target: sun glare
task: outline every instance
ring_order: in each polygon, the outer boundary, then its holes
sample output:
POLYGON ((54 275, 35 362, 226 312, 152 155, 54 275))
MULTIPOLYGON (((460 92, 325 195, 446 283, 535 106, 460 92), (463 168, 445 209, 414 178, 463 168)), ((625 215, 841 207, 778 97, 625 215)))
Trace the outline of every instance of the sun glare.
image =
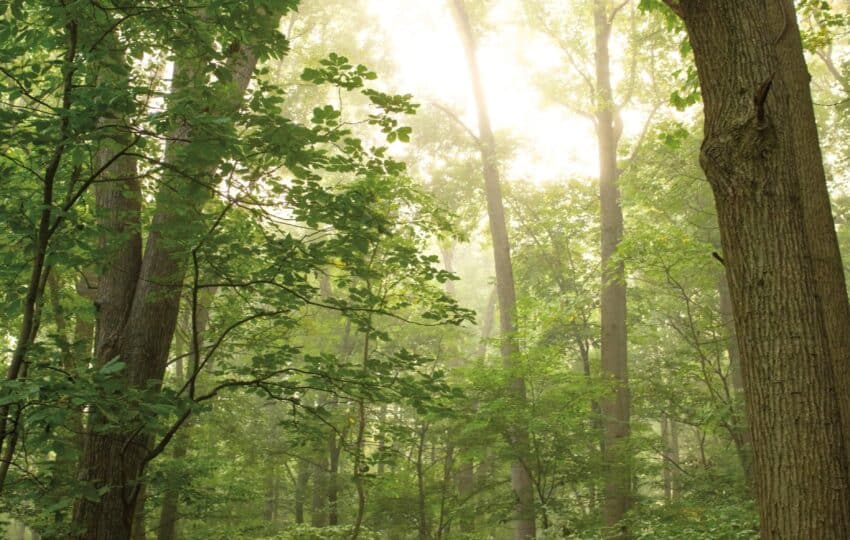
MULTIPOLYGON (((581 177, 595 177, 598 173, 595 138, 592 124, 588 119, 560 106, 545 103, 539 90, 534 87, 534 73, 562 69, 558 51, 543 39, 531 38, 503 20, 516 16, 510 2, 501 2, 491 13, 500 28, 514 28, 507 33, 489 37, 479 44, 479 62, 494 130, 507 132, 521 144, 511 160, 504 164, 506 181, 521 180, 542 183, 581 177)), ((397 65, 396 81, 400 91, 413 93, 418 99, 436 102, 462 112, 461 117, 475 132, 475 108, 462 48, 451 14, 445 1, 372 0, 370 10, 379 19, 390 41, 389 45, 397 65)))

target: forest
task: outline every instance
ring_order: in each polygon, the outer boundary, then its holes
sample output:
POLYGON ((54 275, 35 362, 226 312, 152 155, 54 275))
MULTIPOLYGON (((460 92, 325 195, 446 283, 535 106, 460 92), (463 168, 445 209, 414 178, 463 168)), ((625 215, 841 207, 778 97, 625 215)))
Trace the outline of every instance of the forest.
POLYGON ((335 540, 724 539, 843 540, 850 538, 850 315, 845 268, 850 246, 850 0, 0 0, 0 537, 10 540, 335 540))

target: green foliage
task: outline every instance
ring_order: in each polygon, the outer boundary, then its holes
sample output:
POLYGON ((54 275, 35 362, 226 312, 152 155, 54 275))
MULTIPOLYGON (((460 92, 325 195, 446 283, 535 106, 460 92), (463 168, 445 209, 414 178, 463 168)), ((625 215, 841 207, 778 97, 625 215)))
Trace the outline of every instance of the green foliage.
MULTIPOLYGON (((359 538, 499 538, 509 527, 515 503, 509 468, 522 454, 509 442, 512 426, 527 427, 541 538, 602 538, 603 463, 599 403, 614 387, 600 376, 598 187, 594 179, 576 178, 545 184, 516 180, 511 164, 530 150, 516 133, 499 133, 497 140, 518 296, 517 353, 509 370, 502 365, 492 276, 478 148, 461 108, 421 106, 409 93, 395 94, 384 39, 364 1, 142 2, 12 2, 0 3, 0 331, 0 345, 10 356, 25 318, 29 278, 43 236, 38 222, 47 210, 49 237, 33 310, 38 334, 27 347, 24 376, 0 382, 0 399, 20 436, 0 508, 48 538, 71 536, 74 501, 99 499, 109 487, 77 480, 82 436, 89 426, 102 435, 138 434, 162 452, 146 465, 146 532, 152 536, 166 499, 179 492, 180 538, 348 539, 362 517, 359 538), (94 187, 116 181, 102 165, 104 154, 136 162, 140 189, 121 187, 122 195, 141 204, 142 236, 163 242, 185 272, 180 289, 181 313, 164 380, 129 385, 127 362, 118 356, 101 365, 93 357, 92 331, 100 316, 97 275, 114 263, 131 231, 106 229, 110 214, 99 209, 94 187), (236 59, 245 46, 261 60, 243 97, 236 94, 236 59), (341 525, 316 527, 295 523, 299 507, 302 520, 328 523, 332 509, 341 525), (518 377, 526 384, 525 400, 504 389, 518 377)), ((627 268, 632 434, 628 449, 636 503, 627 520, 634 538, 756 538, 757 519, 736 448, 746 427, 740 395, 734 387, 727 324, 719 310, 723 269, 710 254, 720 249, 710 189, 698 167, 699 125, 693 120, 700 87, 681 22, 661 0, 624 4, 612 26, 615 98, 625 122, 648 115, 646 129, 628 125, 618 150, 625 233, 616 256, 627 268)), ((593 114, 591 3, 537 0, 508 11, 505 3, 469 2, 472 24, 484 44, 500 26, 550 40, 563 62, 537 74, 545 102, 593 114)), ((850 242, 850 204, 843 185, 847 163, 845 15, 825 1, 797 2, 814 77, 825 151, 836 189, 833 200, 840 243, 850 242)))
MULTIPOLYGON (((325 527, 319 529, 307 526, 292 526, 282 533, 266 540, 346 540, 350 538, 352 533, 351 527, 347 526, 325 527)), ((377 540, 381 538, 380 534, 361 529, 358 538, 365 540, 377 540)))

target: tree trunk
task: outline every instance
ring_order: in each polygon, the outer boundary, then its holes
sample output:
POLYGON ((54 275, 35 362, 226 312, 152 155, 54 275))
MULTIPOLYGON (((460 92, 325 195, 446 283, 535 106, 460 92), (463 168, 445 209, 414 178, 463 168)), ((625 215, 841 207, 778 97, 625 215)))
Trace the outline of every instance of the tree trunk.
MULTIPOLYGON (((476 56, 475 40, 463 0, 453 0, 452 4, 459 33, 463 43, 478 114, 479 138, 489 222, 493 246, 498 300, 499 304, 501 339, 501 354, 504 366, 509 373, 509 392, 512 398, 521 403, 526 399, 525 380, 512 372, 516 367, 516 357, 519 353, 516 337, 516 295, 507 228, 501 190, 495 141, 491 126, 476 56)), ((516 458, 511 467, 511 484, 516 496, 515 525, 515 540, 535 538, 535 511, 532 481, 528 469, 524 464, 529 453, 529 439, 527 425, 514 425, 509 427, 509 443, 516 453, 516 458)))
MULTIPOLYGON (((474 491, 474 466, 472 461, 468 459, 461 463, 458 469, 456 478, 458 493, 461 504, 465 505, 470 502, 474 491)), ((474 515, 465 509, 459 517, 460 521, 459 528, 462 533, 471 533, 475 531, 474 515)))
POLYGON ((328 466, 327 455, 323 448, 319 448, 313 457, 314 461, 312 466, 313 488, 311 492, 311 525, 314 527, 322 527, 326 526, 328 521, 327 506, 327 496, 328 466))
MULTIPOLYGON (((184 340, 177 340, 184 343, 178 348, 178 352, 189 351, 189 358, 194 359, 198 357, 210 321, 211 307, 217 288, 204 289, 204 294, 200 296, 194 318, 194 329, 190 330, 191 334, 187 344, 184 340)), ((172 540, 176 539, 177 525, 179 518, 179 499, 180 491, 178 486, 169 484, 164 491, 157 532, 157 540, 172 540)), ((190 443, 191 423, 191 418, 184 423, 181 429, 174 437, 172 459, 177 462, 182 461, 187 455, 190 443)), ((188 379, 196 375, 191 372, 194 361, 186 362, 178 357, 175 366, 175 388, 182 388, 188 379)), ((192 321, 190 308, 185 315, 192 321)), ((208 361, 207 369, 213 368, 208 361)))
MULTIPOLYGON (((177 524, 179 520, 179 499, 180 491, 177 486, 168 485, 164 491, 158 526, 157 540, 176 540, 177 524)), ((172 458, 176 462, 183 460, 187 455, 189 443, 189 435, 188 426, 184 425, 183 429, 175 435, 172 458)), ((183 374, 183 359, 178 359, 176 367, 176 371, 181 374, 177 379, 177 387, 182 386, 184 379, 183 374)))
POLYGON ((139 492, 136 502, 136 507, 134 513, 131 537, 132 540, 146 540, 145 507, 147 496, 146 486, 143 484, 139 492))
MULTIPOLYGON (((304 510, 306 498, 306 494, 310 473, 309 463, 305 460, 299 459, 297 465, 297 469, 294 493, 294 518, 296 524, 304 524, 304 510)), ((274 495, 272 499, 276 504, 277 494, 277 485, 278 481, 275 476, 269 479, 273 486, 272 491, 274 495)))
MULTIPOLYGON (((96 351, 97 360, 103 363, 118 357, 127 365, 122 373, 127 387, 144 388, 152 381, 158 386, 164 375, 168 353, 176 324, 187 255, 182 249, 175 249, 176 242, 172 235, 186 236, 186 215, 173 210, 186 204, 182 198, 199 208, 207 200, 207 192, 193 184, 175 182, 182 187, 172 194, 173 185, 162 187, 157 195, 157 206, 143 256, 140 260, 141 240, 136 234, 138 218, 135 205, 141 200, 135 185, 125 184, 132 196, 121 192, 99 197, 97 203, 106 220, 102 227, 112 235, 118 235, 124 230, 130 230, 129 239, 107 266, 99 283, 99 305, 96 351)), ((96 429, 101 420, 92 413, 83 460, 82 479, 110 489, 97 501, 78 499, 74 514, 74 523, 84 531, 77 538, 89 540, 122 540, 130 537, 134 511, 150 443, 149 437, 134 429, 102 435, 96 429)), ((238 108, 257 61, 248 46, 234 47, 230 65, 233 77, 217 107, 227 115, 238 108)), ((189 69, 179 62, 175 67, 175 88, 186 88, 200 84, 192 75, 204 71, 189 69)), ((187 125, 178 129, 175 140, 190 140, 193 134, 187 125)), ((166 151, 166 160, 177 160, 180 152, 170 144, 166 151)), ((130 171, 115 170, 112 179, 126 178, 130 171)), ((213 169, 195 171, 198 178, 211 176, 213 169)), ((107 149, 99 159, 105 159, 113 150, 107 149)))
MULTIPOLYGON (((626 316, 626 290, 624 264, 614 258, 623 234, 623 218, 618 183, 617 148, 621 133, 611 85, 609 58, 609 42, 612 25, 605 0, 594 0, 594 11, 596 87, 596 122, 600 170, 601 240, 602 285, 601 292, 601 374, 616 385, 612 394, 600 399, 603 427, 604 500, 602 512, 605 526, 618 527, 631 505, 631 475, 629 463, 628 440, 630 432, 630 399, 628 386, 626 316)), ((625 527, 621 526, 618 534, 622 537, 628 536, 625 527)))
POLYGON ((671 458, 670 445, 670 439, 669 418, 664 414, 661 419, 662 459, 662 477, 663 489, 665 501, 669 504, 672 500, 672 470, 673 466, 670 462, 671 458))
POLYGON ((757 498, 760 509, 762 538, 850 538, 850 494, 840 406, 834 385, 845 385, 846 371, 832 369, 840 356, 831 354, 843 309, 836 305, 847 300, 823 296, 827 282, 835 282, 832 251, 824 247, 835 234, 823 221, 822 199, 826 198, 822 165, 811 156, 819 153, 814 122, 798 109, 811 109, 807 83, 800 84, 807 76, 791 0, 687 0, 674 6, 684 19, 694 52, 705 106, 705 138, 699 159, 714 192, 741 359, 741 368, 753 443, 757 498), (815 231, 828 239, 813 239, 815 231))
POLYGON ((665 497, 665 502, 669 503, 678 499, 679 491, 679 464, 680 460, 679 453, 678 424, 666 414, 662 416, 661 424, 663 451, 663 485, 665 497))
POLYGON ((327 494, 328 518, 328 525, 334 526, 339 524, 338 507, 338 497, 339 481, 338 477, 339 467, 339 461, 341 448, 337 443, 337 434, 334 430, 329 433, 328 443, 329 465, 327 494))
POLYGON ((773 7, 782 13, 776 18, 782 29, 776 46, 777 74, 788 87, 788 126, 794 127, 790 131, 800 192, 805 195, 801 197, 805 230, 814 276, 815 288, 822 307, 837 397, 841 414, 845 448, 850 463, 850 308, 843 267, 826 180, 810 89, 810 76, 803 52, 793 0, 776 0, 773 7))
POLYGON ((419 540, 428 540, 430 536, 430 529, 428 524, 427 505, 425 486, 423 455, 425 450, 426 436, 428 428, 427 424, 420 427, 418 436, 416 467, 417 491, 417 514, 418 536, 419 540))
POLYGON ((495 287, 488 296, 487 302, 484 308, 484 312, 481 325, 481 339, 478 351, 478 356, 483 359, 487 353, 487 341, 492 338, 493 330, 493 326, 495 315, 495 310, 497 299, 497 292, 495 287))
POLYGON ((679 500, 681 492, 680 482, 681 472, 679 468, 681 461, 679 439, 679 425, 675 420, 668 417, 670 439, 669 454, 672 466, 671 473, 671 485, 672 499, 675 501, 679 500))
POLYGON ((752 458, 752 442, 747 419, 743 408, 744 402, 743 395, 744 391, 743 380, 741 373, 740 358, 728 285, 725 275, 718 282, 720 313, 728 334, 727 341, 727 350, 730 366, 730 375, 732 382, 732 413, 730 418, 732 431, 732 436, 748 488, 754 489, 754 482, 752 458))
MULTIPOLYGON (((125 327, 141 266, 141 191, 135 157, 124 155, 114 160, 102 174, 103 181, 95 184, 95 203, 99 229, 104 232, 100 240, 101 246, 112 245, 107 262, 99 276, 95 300, 96 318, 94 357, 98 365, 102 365, 119 356, 119 342, 125 327)), ((122 539, 130 537, 135 496, 130 497, 132 489, 123 487, 135 476, 131 470, 124 471, 120 453, 108 451, 105 446, 117 446, 106 438, 94 436, 91 427, 99 421, 91 412, 81 462, 81 479, 115 487, 98 504, 84 499, 76 503, 73 521, 85 529, 78 538, 105 539, 112 537, 122 539)), ((109 163, 120 149, 129 144, 128 131, 115 130, 111 141, 102 141, 95 157, 95 164, 99 169, 109 163)), ((123 85, 128 73, 121 50, 115 63, 98 75, 99 84, 123 85)), ((127 448, 133 462, 140 460, 146 449, 135 444, 127 448)), ((110 124, 118 120, 107 117, 102 123, 110 124)), ((118 51, 117 41, 113 50, 118 51)))

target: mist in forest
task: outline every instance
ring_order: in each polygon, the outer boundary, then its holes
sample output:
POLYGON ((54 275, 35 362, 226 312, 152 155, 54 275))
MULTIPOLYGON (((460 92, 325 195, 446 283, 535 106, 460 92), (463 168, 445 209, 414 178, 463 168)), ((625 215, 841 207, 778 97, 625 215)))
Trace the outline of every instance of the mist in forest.
POLYGON ((0 337, 5 378, 0 379, 0 534, 10 540, 61 539, 96 540, 346 540, 850 538, 850 315, 844 257, 850 250, 848 2, 841 0, 325 0, 54 2, 12 0, 0 4, 0 337))

